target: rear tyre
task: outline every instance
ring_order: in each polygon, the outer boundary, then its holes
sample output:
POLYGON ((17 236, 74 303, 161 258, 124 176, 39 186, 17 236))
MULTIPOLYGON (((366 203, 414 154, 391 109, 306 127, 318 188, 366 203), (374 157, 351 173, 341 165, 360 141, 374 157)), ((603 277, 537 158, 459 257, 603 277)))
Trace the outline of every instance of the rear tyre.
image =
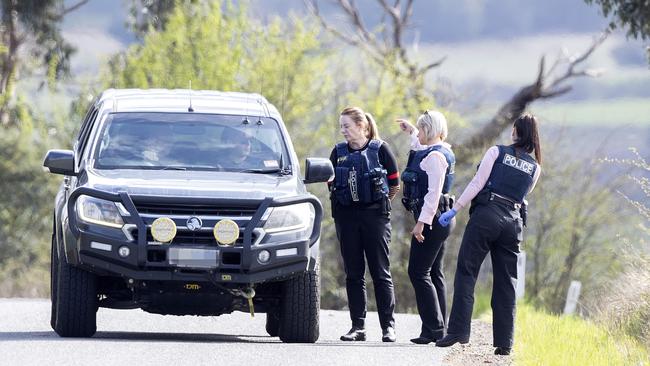
POLYGON ((286 343, 312 343, 316 342, 319 336, 320 281, 319 274, 319 266, 317 264, 314 270, 304 272, 284 282, 282 287, 283 289, 279 315, 279 336, 282 341, 286 343))
POLYGON ((53 306, 54 316, 55 322, 54 329, 57 334, 63 337, 90 337, 96 333, 96 315, 98 307, 97 286, 97 280, 95 275, 86 271, 72 266, 67 263, 64 256, 57 261, 58 265, 56 268, 56 302, 53 306))

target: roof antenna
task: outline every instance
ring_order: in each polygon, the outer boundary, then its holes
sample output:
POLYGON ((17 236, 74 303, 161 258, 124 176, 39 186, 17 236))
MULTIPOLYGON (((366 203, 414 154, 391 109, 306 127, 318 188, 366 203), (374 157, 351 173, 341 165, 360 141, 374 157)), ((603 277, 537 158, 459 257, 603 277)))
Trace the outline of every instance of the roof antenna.
POLYGON ((189 103, 188 112, 194 112, 194 110, 192 106, 192 83, 190 79, 189 81, 189 103))
POLYGON ((251 124, 248 118, 248 109, 249 97, 250 96, 246 95, 246 104, 245 113, 246 115, 243 121, 242 120, 242 124, 247 125, 251 124))
MULTIPOLYGON (((262 118, 261 114, 262 113, 258 114, 258 118, 257 125, 264 125, 264 121, 263 123, 262 118)), ((262 99, 261 98, 257 100, 258 104, 260 104, 260 106, 263 110, 264 107, 262 99)))
MULTIPOLYGON (((264 107, 262 101, 262 96, 263 86, 264 76, 262 73, 260 83, 260 91, 259 96, 261 97, 257 99, 257 103, 259 104, 261 109, 263 110, 264 107)), ((257 124, 259 126, 264 125, 264 122, 262 120, 261 115, 261 111, 258 115, 258 119, 257 124)))

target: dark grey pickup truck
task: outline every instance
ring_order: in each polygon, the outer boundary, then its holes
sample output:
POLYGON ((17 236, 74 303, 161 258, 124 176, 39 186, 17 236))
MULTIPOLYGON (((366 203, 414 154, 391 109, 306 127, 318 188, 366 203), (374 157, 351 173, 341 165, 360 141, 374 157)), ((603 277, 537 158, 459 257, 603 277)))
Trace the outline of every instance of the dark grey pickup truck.
POLYGON ((315 342, 319 335, 319 274, 318 255, 322 207, 318 199, 306 191, 305 183, 326 182, 334 176, 331 164, 327 159, 307 158, 304 180, 288 133, 276 108, 260 95, 214 91, 109 89, 96 99, 85 116, 72 150, 50 150, 43 164, 52 173, 63 175, 63 181, 55 200, 53 215, 51 260, 51 327, 63 337, 90 337, 96 332, 96 314, 99 307, 122 309, 140 308, 148 312, 160 314, 217 316, 235 311, 267 313, 266 329, 271 336, 279 336, 283 342, 315 342))

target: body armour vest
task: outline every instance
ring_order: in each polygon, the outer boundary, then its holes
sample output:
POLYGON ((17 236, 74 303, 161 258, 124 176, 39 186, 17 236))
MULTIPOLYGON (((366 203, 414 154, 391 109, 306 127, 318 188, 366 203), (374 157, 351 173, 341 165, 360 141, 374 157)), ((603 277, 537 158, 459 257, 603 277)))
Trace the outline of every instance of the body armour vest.
POLYGON ((402 180, 404 183, 404 198, 403 202, 406 208, 411 211, 415 210, 420 211, 424 203, 424 198, 428 191, 428 175, 425 171, 421 169, 420 164, 424 158, 434 151, 438 151, 443 154, 448 165, 445 175, 445 178, 442 189, 442 195, 450 192, 453 183, 455 171, 455 155, 449 148, 439 145, 435 145, 419 151, 410 150, 407 166, 402 175, 402 180))
POLYGON ((337 202, 342 205, 347 206, 355 202, 366 204, 378 202, 387 199, 389 190, 386 175, 386 171, 380 163, 378 151, 381 146, 382 142, 378 140, 371 140, 368 144, 367 148, 359 151, 349 152, 347 142, 342 142, 336 145, 337 157, 337 166, 335 169, 335 180, 332 193, 337 202))
POLYGON ((514 146, 506 146, 498 145, 499 153, 487 182, 485 188, 492 192, 510 199, 518 203, 522 202, 529 191, 533 183, 535 172, 537 169, 537 164, 534 158, 528 154, 522 151, 515 151, 514 146))

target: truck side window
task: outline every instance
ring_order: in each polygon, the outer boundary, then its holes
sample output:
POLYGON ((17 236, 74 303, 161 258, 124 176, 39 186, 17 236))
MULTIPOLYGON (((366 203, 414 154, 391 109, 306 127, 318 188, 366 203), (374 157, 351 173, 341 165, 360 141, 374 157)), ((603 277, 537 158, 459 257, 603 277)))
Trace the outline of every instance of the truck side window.
POLYGON ((77 147, 75 154, 77 158, 77 166, 81 161, 81 156, 87 144, 89 135, 93 125, 98 113, 98 109, 94 107, 94 110, 90 114, 89 118, 85 121, 80 132, 78 140, 77 147))

